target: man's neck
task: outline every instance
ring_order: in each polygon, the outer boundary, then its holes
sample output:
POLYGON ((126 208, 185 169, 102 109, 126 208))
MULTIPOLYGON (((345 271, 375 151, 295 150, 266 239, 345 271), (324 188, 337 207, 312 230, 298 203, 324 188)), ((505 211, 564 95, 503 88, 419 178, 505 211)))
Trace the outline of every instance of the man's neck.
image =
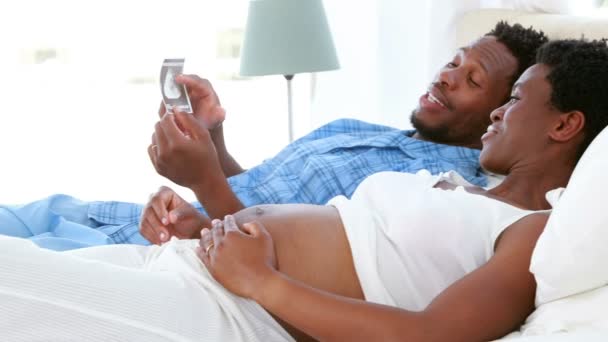
POLYGON ((482 147, 481 141, 473 143, 462 143, 464 144, 450 142, 448 141, 438 141, 431 139, 428 138, 422 135, 417 131, 415 131, 415 132, 411 137, 411 138, 424 141, 431 142, 431 143, 447 145, 467 148, 476 149, 480 150, 482 147))

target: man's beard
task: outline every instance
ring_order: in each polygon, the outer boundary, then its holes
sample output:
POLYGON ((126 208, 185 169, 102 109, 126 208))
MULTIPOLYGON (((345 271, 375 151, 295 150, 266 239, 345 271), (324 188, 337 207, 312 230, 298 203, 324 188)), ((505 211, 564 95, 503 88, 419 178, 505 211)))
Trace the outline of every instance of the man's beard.
POLYGON ((443 143, 445 144, 451 142, 448 125, 444 124, 440 125, 436 127, 430 127, 426 125, 422 122, 416 117, 416 111, 414 110, 411 115, 410 119, 411 125, 415 128, 417 132, 424 140, 433 142, 438 143, 443 143))

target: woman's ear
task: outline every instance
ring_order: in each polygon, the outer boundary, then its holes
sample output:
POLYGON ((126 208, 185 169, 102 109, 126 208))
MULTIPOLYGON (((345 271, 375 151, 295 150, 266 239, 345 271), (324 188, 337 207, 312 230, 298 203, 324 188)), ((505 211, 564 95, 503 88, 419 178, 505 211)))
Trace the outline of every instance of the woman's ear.
POLYGON ((583 113, 579 111, 571 111, 569 112, 560 114, 559 119, 556 124, 551 131, 550 136, 553 140, 561 142, 565 142, 571 140, 584 130, 585 122, 585 117, 583 113))

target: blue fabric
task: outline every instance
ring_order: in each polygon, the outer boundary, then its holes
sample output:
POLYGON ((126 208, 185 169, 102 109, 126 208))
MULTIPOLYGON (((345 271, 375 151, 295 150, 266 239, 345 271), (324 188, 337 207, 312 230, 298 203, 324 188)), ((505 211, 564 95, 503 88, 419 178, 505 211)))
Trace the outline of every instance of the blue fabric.
MULTIPOLYGON (((343 195, 350 197, 360 182, 371 174, 382 171, 415 172, 425 168, 434 174, 455 170, 471 183, 483 186, 487 183, 478 163, 479 150, 438 144, 410 138, 415 131, 403 131, 393 128, 350 119, 345 119, 332 122, 291 143, 276 156, 241 174, 229 178, 229 184, 245 206, 268 203, 303 203, 324 204, 334 196, 343 195)), ((138 232, 138 223, 143 205, 139 204, 112 201, 106 202, 83 202, 65 195, 57 195, 25 205, 0 207, 0 233, 29 238, 45 248, 64 250, 89 246, 119 243, 149 244, 138 232)), ((193 203, 202 211, 200 204, 193 203)))

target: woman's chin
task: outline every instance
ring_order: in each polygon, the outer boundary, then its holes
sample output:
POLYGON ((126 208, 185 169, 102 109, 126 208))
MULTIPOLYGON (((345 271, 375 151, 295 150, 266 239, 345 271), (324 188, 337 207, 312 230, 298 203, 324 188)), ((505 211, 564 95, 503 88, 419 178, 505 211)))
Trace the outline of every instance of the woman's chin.
POLYGON ((494 159, 493 161, 493 159, 491 153, 485 149, 485 145, 480 154, 479 161, 480 165, 485 171, 496 174, 502 174, 501 169, 494 159))

